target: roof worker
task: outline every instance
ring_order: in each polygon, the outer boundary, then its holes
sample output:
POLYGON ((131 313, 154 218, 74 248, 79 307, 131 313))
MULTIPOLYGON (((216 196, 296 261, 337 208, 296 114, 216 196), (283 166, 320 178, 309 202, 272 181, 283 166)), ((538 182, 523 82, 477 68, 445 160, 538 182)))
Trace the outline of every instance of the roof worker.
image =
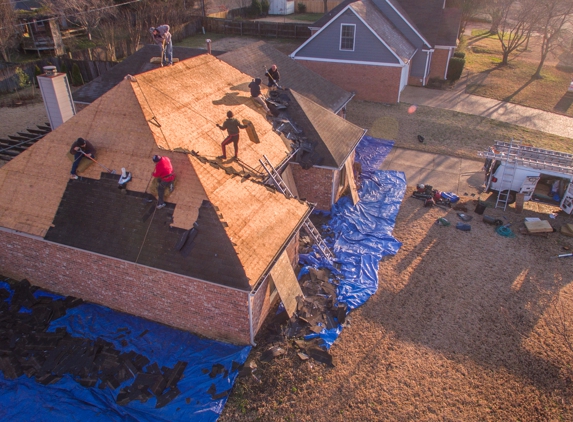
POLYGON ((158 202, 156 208, 160 209, 166 206, 164 199, 164 193, 166 188, 169 188, 171 193, 174 189, 174 181, 176 177, 173 171, 173 167, 169 158, 164 156, 154 155, 152 159, 155 164, 155 169, 152 176, 158 179, 157 192, 158 190, 158 202))
POLYGON ((268 79, 268 85, 269 89, 275 87, 275 88, 279 86, 280 74, 276 65, 277 64, 273 64, 267 71, 265 75, 268 79))
POLYGON ((149 31, 151 34, 155 43, 161 47, 161 66, 173 65, 172 38, 172 37, 169 31, 170 28, 169 25, 164 24, 157 27, 151 27, 149 31))
POLYGON ((272 113, 268 107, 263 96, 262 97, 260 86, 262 82, 260 78, 256 78, 248 85, 253 101, 263 106, 263 107, 267 114, 272 116, 272 113))
POLYGON ((221 145, 222 149, 222 155, 216 158, 222 159, 226 159, 226 146, 232 142, 234 144, 234 148, 235 152, 234 159, 238 159, 238 149, 239 133, 239 129, 246 129, 248 125, 242 125, 238 120, 233 117, 233 112, 228 110, 227 114, 227 118, 221 127, 218 123, 217 126, 220 130, 227 130, 228 135, 225 139, 221 145))
POLYGON ((71 170, 70 179, 78 179, 77 173, 77 169, 81 161, 84 157, 89 158, 95 159, 95 149, 93 145, 88 141, 80 137, 73 143, 71 147, 69 152, 74 156, 74 159, 71 170))

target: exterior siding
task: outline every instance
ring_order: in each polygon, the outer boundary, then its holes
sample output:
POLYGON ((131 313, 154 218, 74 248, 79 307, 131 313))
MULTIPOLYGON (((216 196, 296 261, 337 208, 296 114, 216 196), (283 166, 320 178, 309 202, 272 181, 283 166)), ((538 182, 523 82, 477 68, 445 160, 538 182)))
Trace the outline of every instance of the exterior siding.
POLYGON ((124 312, 159 322, 208 337, 240 344, 248 344, 250 340, 248 305, 248 292, 236 290, 117 259, 95 254, 4 230, 0 230, 0 274, 17 279, 27 278, 31 283, 60 294, 74 296, 124 312))
POLYGON ((434 51, 430 67, 430 72, 429 77, 434 78, 445 79, 446 72, 449 64, 449 59, 450 49, 441 49, 436 48, 434 51))
POLYGON ((300 63, 347 91, 356 93, 355 99, 370 101, 388 103, 396 103, 399 99, 399 95, 401 72, 401 67, 390 67, 363 65, 340 63, 329 63, 306 60, 299 60, 300 63))
POLYGON ((317 203, 316 208, 320 210, 331 210, 332 191, 334 174, 333 170, 314 167, 307 170, 302 169, 300 165, 294 163, 290 165, 292 169, 294 178, 297 185, 300 197, 305 199, 310 202, 317 203))
POLYGON ((295 57, 303 57, 336 60, 361 61, 367 62, 380 63, 399 64, 398 60, 394 55, 362 22, 352 11, 348 10, 336 20, 335 20, 297 53, 295 57), (355 39, 355 51, 340 51, 340 38, 341 24, 352 24, 356 25, 355 39))
POLYGON ((422 79, 425 77, 427 57, 428 57, 428 52, 420 49, 416 53, 412 59, 410 63, 410 76, 415 78, 422 79))

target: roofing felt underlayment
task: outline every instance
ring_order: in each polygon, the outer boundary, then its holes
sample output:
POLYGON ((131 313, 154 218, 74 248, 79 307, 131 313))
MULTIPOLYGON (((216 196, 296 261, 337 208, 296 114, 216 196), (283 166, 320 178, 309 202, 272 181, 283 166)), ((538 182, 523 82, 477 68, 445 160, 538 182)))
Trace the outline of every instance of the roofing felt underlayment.
MULTIPOLYGON (((251 287, 259 280, 311 210, 307 204, 284 196, 262 185, 258 177, 244 177, 246 173, 256 174, 260 158, 265 154, 275 167, 286 158, 290 150, 252 101, 247 86, 251 78, 212 56, 205 55, 183 61, 172 67, 163 67, 137 76, 135 80, 125 80, 33 146, 0 169, 0 226, 43 238, 54 223, 56 231, 61 229, 62 221, 56 219, 56 211, 66 212, 61 202, 68 189, 70 163, 66 155, 71 144, 79 137, 90 140, 97 150, 95 159, 118 173, 123 166, 134 175, 127 187, 130 192, 146 192, 154 166, 151 157, 155 154, 170 156, 177 177, 176 188, 167 201, 173 204, 173 220, 164 227, 190 230, 200 216, 200 209, 205 200, 213 206, 238 259, 238 267, 251 287), (232 110, 237 118, 250 120, 258 132, 260 143, 251 143, 243 130, 239 144, 239 161, 216 162, 215 157, 221 154, 220 144, 226 135, 215 126, 224 121, 228 110, 232 110)), ((83 240, 82 248, 97 250, 102 232, 83 240)), ((101 167, 92 164, 81 176, 90 179, 100 179, 101 167)), ((94 204, 86 195, 84 203, 77 202, 74 206, 79 213, 94 204)), ((62 234, 59 242, 66 243, 70 239, 62 234)), ((76 227, 77 236, 83 236, 80 225, 76 227)), ((218 277, 209 281, 224 283, 218 277)), ((229 157, 233 152, 232 144, 228 151, 229 157)), ((55 231, 49 238, 56 239, 55 231)), ((217 237, 208 241, 217 242, 217 237)))

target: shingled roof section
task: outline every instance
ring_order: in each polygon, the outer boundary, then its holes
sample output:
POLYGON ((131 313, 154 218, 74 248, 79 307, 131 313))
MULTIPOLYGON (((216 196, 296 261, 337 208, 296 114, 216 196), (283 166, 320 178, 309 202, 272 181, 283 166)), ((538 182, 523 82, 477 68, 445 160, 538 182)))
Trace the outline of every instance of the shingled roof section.
POLYGON ((253 287, 269 268, 310 212, 308 204, 291 199, 261 184, 256 167, 260 167, 258 160, 265 153, 275 166, 282 162, 289 150, 252 102, 246 87, 251 78, 212 56, 203 55, 178 64, 139 75, 136 80, 125 80, 0 169, 0 226, 43 237, 53 241, 217 283, 243 288, 253 287), (101 168, 95 164, 79 175, 90 180, 68 180, 71 162, 67 157, 68 148, 78 136, 90 140, 97 149, 96 158, 102 164, 119 172, 123 166, 134 175, 123 197, 115 185, 112 189, 103 182, 94 182, 102 177, 101 168), (139 200, 147 189, 154 166, 151 158, 155 153, 170 157, 177 175, 176 188, 166 200, 169 206, 150 214, 147 218, 151 225, 137 223, 143 219, 141 206, 133 205, 133 197, 139 200), (238 118, 252 121, 260 136, 260 144, 251 143, 243 131, 241 136, 239 161, 216 161, 224 135, 214 124, 224 120, 227 110, 233 110, 238 118), (196 236, 197 250, 193 248, 187 259, 181 259, 174 250, 174 243, 183 231, 191 229, 195 221, 199 221, 199 232, 210 236, 196 236), (93 225, 76 216, 93 207, 112 220, 117 217, 112 210, 123 212, 120 223, 98 218, 96 211, 89 211, 94 219, 93 225), (153 244, 141 233, 148 226, 157 243, 153 244), (111 246, 115 237, 126 249, 122 252, 111 246), (71 194, 82 187, 90 191, 82 195, 71 194), (230 258, 221 265, 221 254, 230 258))
POLYGON ((315 73, 263 41, 260 41, 239 49, 220 55, 218 58, 253 78, 260 78, 266 82, 264 74, 272 64, 276 64, 280 72, 281 77, 280 82, 281 86, 294 89, 324 107, 336 113, 350 101, 353 95, 315 73))
MULTIPOLYGON (((84 85, 72 94, 74 101, 86 103, 91 103, 117 85, 124 79, 126 75, 135 75, 158 68, 158 65, 150 63, 151 58, 160 56, 159 47, 154 45, 146 45, 92 81, 84 85)), ((205 49, 201 49, 181 47, 173 47, 173 57, 183 60, 207 53, 205 49)), ((213 55, 221 54, 221 52, 213 52, 213 55)))
POLYGON ((310 142, 316 142, 315 151, 320 155, 321 161, 319 166, 340 169, 367 131, 332 113, 328 113, 324 108, 293 90, 289 90, 290 96, 292 100, 286 112, 295 124, 304 131, 304 135, 310 142))

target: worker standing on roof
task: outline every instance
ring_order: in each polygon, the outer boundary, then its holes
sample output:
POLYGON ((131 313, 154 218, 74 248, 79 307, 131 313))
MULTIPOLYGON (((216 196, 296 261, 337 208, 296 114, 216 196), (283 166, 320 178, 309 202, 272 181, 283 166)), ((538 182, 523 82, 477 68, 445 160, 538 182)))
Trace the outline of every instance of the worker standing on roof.
POLYGON ((156 162, 154 173, 153 171, 152 176, 158 179, 157 192, 158 190, 158 202, 156 208, 159 209, 165 207, 164 196, 165 189, 169 188, 170 192, 172 192, 174 188, 174 181, 176 177, 173 171, 173 167, 169 158, 164 156, 154 155, 152 159, 155 164, 156 162))
POLYGON ((280 74, 278 70, 278 67, 274 64, 266 71, 265 75, 268 79, 268 85, 269 89, 279 86, 280 74))
POLYGON ((70 178, 73 179, 79 179, 76 173, 79 165, 81 161, 84 157, 95 159, 95 149, 93 145, 89 142, 80 137, 73 143, 71 147, 69 152, 74 156, 74 160, 72 166, 70 178))
POLYGON ((272 113, 268 107, 261 93, 261 89, 260 88, 261 82, 262 82, 260 78, 255 78, 248 86, 250 89, 251 96, 256 103, 258 103, 263 106, 264 109, 268 115, 272 115, 272 113))
POLYGON ((227 115, 227 120, 221 125, 217 124, 217 127, 221 130, 227 130, 228 135, 225 139, 221 145, 222 149, 222 155, 216 158, 226 159, 226 146, 232 142, 234 144, 235 154, 234 158, 238 160, 238 149, 239 133, 239 129, 246 129, 248 125, 242 125, 238 120, 233 117, 233 112, 228 110, 227 115))
POLYGON ((162 48, 161 53, 161 66, 173 65, 172 38, 172 37, 169 31, 170 28, 169 25, 164 24, 157 27, 151 27, 149 30, 153 38, 154 42, 162 48))

